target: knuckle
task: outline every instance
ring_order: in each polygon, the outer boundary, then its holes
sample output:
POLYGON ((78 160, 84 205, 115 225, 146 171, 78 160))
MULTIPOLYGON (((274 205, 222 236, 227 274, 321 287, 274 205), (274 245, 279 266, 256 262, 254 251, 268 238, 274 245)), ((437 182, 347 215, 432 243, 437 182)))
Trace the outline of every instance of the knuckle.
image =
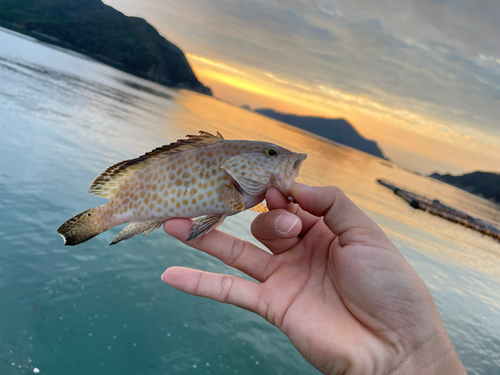
POLYGON ((232 286, 233 286, 234 278, 230 276, 224 275, 221 280, 220 291, 220 301, 224 303, 228 303, 231 292, 232 286))
POLYGON ((327 187, 326 187, 328 194, 332 196, 339 197, 346 195, 344 193, 339 187, 335 186, 329 186, 327 187))
POLYGON ((204 274, 200 272, 194 289, 194 294, 197 295, 198 295, 201 282, 201 280, 203 275, 204 274))
POLYGON ((236 238, 233 242, 231 248, 229 256, 229 264, 233 264, 234 265, 240 257, 244 251, 246 247, 246 241, 243 240, 239 238, 236 238))

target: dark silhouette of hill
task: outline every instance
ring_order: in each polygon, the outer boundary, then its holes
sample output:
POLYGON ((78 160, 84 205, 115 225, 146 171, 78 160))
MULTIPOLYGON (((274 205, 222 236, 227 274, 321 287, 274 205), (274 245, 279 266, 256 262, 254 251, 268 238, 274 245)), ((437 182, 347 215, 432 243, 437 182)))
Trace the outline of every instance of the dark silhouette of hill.
POLYGON ((430 177, 449 184, 476 195, 480 196, 498 203, 500 203, 500 174, 497 173, 478 171, 456 176, 449 174, 442 175, 437 173, 434 173, 429 176, 430 177))
POLYGON ((337 119, 294 115, 281 113, 270 109, 255 109, 254 112, 258 113, 271 118, 307 131, 344 145, 348 146, 383 159, 388 160, 379 148, 376 142, 368 140, 361 136, 349 122, 343 119, 337 119))
POLYGON ((137 76, 171 87, 185 88, 211 95, 211 90, 199 82, 182 51, 176 46, 160 35, 157 30, 142 18, 128 17, 111 7, 104 4, 99 0, 0 0, 0 25, 31 36, 48 43, 53 44, 82 53, 104 63, 137 76))

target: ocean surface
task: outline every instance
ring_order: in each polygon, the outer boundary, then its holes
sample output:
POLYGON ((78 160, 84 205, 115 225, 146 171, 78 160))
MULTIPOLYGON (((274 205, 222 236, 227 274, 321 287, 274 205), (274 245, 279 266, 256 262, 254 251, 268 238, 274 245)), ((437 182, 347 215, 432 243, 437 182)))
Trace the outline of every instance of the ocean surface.
MULTIPOLYGON (((500 225, 500 209, 492 203, 352 149, 331 144, 264 117, 206 96, 182 90, 171 90, 134 77, 83 57, 0 29, 0 374, 27 374, 38 368, 41 374, 121 374, 317 374, 280 331, 256 315, 240 309, 182 293, 162 283, 159 277, 168 266, 181 265, 209 271, 242 275, 214 258, 185 246, 158 229, 146 237, 138 236, 112 247, 108 245, 121 228, 115 228, 77 247, 65 247, 56 230, 61 223, 80 212, 106 201, 87 193, 87 187, 101 171, 113 163, 137 156, 202 129, 211 132, 219 131, 228 139, 267 140, 308 155, 298 181, 320 185, 338 185, 384 229, 431 290, 449 334, 469 374, 500 374, 500 242, 411 207, 375 180, 383 178, 500 225)), ((227 219, 221 229, 254 242, 249 227, 256 213, 246 212, 227 219)))

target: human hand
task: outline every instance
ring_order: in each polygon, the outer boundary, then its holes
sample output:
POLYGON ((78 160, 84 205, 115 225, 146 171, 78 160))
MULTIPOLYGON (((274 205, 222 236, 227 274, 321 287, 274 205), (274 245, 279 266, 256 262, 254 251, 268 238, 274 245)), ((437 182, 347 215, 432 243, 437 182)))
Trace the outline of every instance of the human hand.
MULTIPOLYGON (((164 282, 188 293, 235 305, 257 313, 282 330, 305 358, 324 374, 466 374, 464 369, 448 337, 428 289, 381 229, 336 187, 310 187, 296 183, 292 193, 298 205, 290 203, 276 189, 269 189, 266 198, 270 212, 259 215, 252 224, 252 231, 255 237, 270 250, 270 254, 250 243, 218 231, 214 231, 187 244, 210 254, 254 278, 256 282, 233 276, 216 274, 180 267, 170 267, 162 276, 164 282)), ((187 219, 172 219, 164 224, 164 231, 181 240, 187 238, 191 222, 187 219)))

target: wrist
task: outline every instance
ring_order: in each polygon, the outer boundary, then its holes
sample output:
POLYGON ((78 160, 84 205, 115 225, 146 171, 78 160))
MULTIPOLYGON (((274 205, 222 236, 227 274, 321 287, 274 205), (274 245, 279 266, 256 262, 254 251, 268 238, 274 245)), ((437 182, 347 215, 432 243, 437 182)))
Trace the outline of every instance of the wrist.
POLYGON ((467 375, 466 371, 457 354, 443 326, 444 335, 441 331, 434 340, 427 341, 412 353, 410 353, 404 362, 400 366, 390 373, 390 375, 415 374, 422 375, 467 375))

